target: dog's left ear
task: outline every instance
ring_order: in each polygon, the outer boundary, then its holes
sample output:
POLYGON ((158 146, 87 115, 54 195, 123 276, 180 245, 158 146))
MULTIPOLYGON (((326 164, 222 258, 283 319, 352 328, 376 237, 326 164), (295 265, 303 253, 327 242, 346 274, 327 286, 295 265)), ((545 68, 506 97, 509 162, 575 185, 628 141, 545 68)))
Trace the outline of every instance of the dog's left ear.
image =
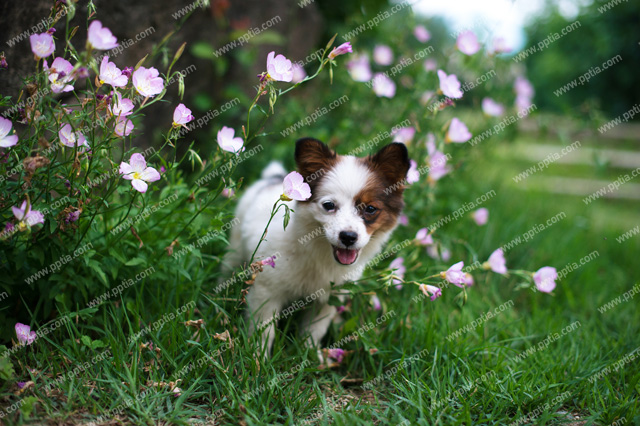
POLYGON ((404 180, 410 167, 410 163, 406 146, 402 143, 392 143, 383 147, 374 155, 369 157, 368 161, 373 170, 382 175, 390 186, 404 180))

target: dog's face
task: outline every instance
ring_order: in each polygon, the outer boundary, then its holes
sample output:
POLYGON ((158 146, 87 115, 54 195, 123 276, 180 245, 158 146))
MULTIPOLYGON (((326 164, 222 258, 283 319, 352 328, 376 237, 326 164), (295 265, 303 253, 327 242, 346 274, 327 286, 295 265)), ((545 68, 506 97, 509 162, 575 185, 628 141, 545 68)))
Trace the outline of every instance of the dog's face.
POLYGON ((319 226, 323 228, 324 236, 328 242, 327 249, 332 250, 335 259, 339 264, 350 265, 356 261, 361 250, 378 234, 386 233, 395 227, 403 206, 402 194, 404 187, 403 183, 410 165, 406 147, 400 143, 393 143, 384 147, 374 155, 364 158, 338 155, 321 142, 310 137, 297 141, 295 156, 298 169, 311 188, 311 198, 304 202, 299 202, 312 216, 319 226))

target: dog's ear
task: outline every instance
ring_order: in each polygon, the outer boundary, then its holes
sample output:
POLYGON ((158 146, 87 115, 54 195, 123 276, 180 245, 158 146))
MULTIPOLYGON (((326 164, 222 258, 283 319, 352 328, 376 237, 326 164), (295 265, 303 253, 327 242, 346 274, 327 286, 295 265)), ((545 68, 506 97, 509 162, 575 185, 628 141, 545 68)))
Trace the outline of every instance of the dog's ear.
POLYGON ((319 177, 323 175, 334 165, 337 160, 336 153, 326 145, 320 141, 312 138, 303 138, 296 141, 295 160, 297 165, 298 171, 310 185, 317 181, 316 176, 319 177))
POLYGON ((389 186, 404 181, 410 166, 410 162, 406 146, 402 143, 392 143, 383 147, 375 154, 369 157, 368 161, 372 169, 383 176, 389 186))

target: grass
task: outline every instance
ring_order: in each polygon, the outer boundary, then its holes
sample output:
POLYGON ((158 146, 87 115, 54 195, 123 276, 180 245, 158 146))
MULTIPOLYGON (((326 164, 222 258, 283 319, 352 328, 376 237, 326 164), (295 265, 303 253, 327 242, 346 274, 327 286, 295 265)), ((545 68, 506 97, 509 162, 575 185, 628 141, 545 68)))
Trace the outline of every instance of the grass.
MULTIPOLYGON (((497 195, 484 205, 491 213, 488 225, 477 228, 468 215, 445 226, 446 234, 459 236, 459 240, 445 241, 452 249, 452 262, 435 264, 419 246, 403 250, 408 279, 423 277, 426 267, 442 270, 458 259, 484 261, 492 251, 562 210, 568 217, 506 253, 508 268, 534 271, 548 264, 560 269, 597 249, 599 257, 567 274, 552 296, 517 288, 522 280, 514 275, 505 278, 490 273, 474 272, 476 283, 468 293, 467 303, 461 308, 456 301, 457 289, 449 287, 436 302, 411 300, 418 290, 409 286, 380 295, 383 311, 372 311, 368 295, 352 298, 342 324, 334 324, 324 343, 327 347, 370 323, 358 339, 341 346, 349 352, 343 363, 320 369, 313 350, 304 347, 296 337, 295 317, 281 322, 273 357, 265 363, 256 356, 255 341, 247 337, 240 285, 233 286, 224 294, 210 293, 221 273, 208 264, 216 264, 220 251, 202 255, 207 260, 190 281, 176 272, 175 282, 142 282, 94 310, 85 310, 62 327, 9 357, 21 381, 34 381, 20 391, 15 383, 6 382, 0 391, 5 424, 75 424, 93 421, 97 424, 334 424, 507 425, 523 420, 520 424, 637 424, 640 420, 638 361, 623 359, 640 346, 640 324, 636 298, 600 314, 598 308, 634 287, 640 236, 619 244, 614 238, 632 227, 638 203, 599 200, 585 207, 580 198, 514 188, 511 178, 525 163, 510 168, 511 159, 503 157, 508 144, 498 144, 440 183, 451 205, 460 205, 494 188, 497 195), (167 322, 136 340, 131 338, 147 325, 163 320, 167 322), (197 306, 172 318, 168 314, 193 301, 197 306), (184 321, 204 319, 204 328, 186 327, 184 321), (620 368, 607 374, 596 374, 620 361, 620 368), (180 378, 181 396, 174 396, 171 389, 180 378), (35 405, 20 403, 30 396, 38 398, 35 405), (10 404, 24 405, 8 414, 10 404), (617 211, 626 221, 616 220, 617 211), (467 188, 459 182, 473 182, 467 188), (60 384, 53 380, 64 375, 60 384)), ((437 210, 442 200, 427 201, 411 188, 407 191, 409 227, 399 227, 393 239, 412 238, 418 228, 429 225, 423 218, 448 213, 437 210)))

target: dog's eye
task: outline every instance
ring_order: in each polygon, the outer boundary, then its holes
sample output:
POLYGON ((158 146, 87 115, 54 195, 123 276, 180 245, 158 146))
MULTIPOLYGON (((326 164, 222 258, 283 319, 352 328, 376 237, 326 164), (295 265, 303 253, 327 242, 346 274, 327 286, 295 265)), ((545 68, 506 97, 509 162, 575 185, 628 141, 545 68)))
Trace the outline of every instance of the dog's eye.
POLYGON ((370 214, 368 215, 374 214, 377 210, 374 206, 370 205, 367 205, 364 210, 366 214, 370 214))
POLYGON ((333 202, 327 201, 322 204, 323 208, 327 211, 330 211, 335 210, 335 205, 333 202))

